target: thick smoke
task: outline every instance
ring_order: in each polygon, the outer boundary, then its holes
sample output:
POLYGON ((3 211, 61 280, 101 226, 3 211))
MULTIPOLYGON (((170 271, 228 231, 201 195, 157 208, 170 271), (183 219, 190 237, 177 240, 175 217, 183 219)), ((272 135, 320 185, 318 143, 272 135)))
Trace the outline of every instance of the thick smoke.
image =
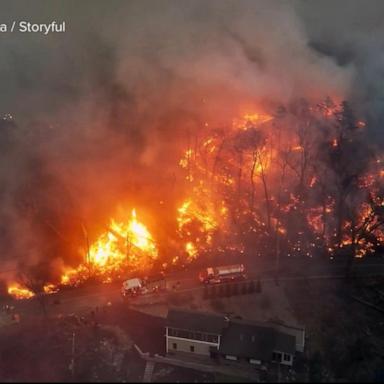
MULTIPOLYGON (((0 113, 12 115, 13 119, 5 118, 1 125, 1 216, 0 241, 4 265, 33 264, 46 261, 47 268, 62 263, 76 262, 80 256, 79 249, 84 246, 83 226, 88 229, 90 237, 95 236, 119 206, 142 206, 148 221, 158 231, 156 224, 167 219, 180 190, 177 162, 182 150, 187 146, 191 132, 199 131, 206 123, 219 125, 229 122, 232 117, 256 107, 267 108, 302 97, 318 100, 330 95, 340 100, 354 95, 353 85, 363 83, 381 93, 369 76, 361 52, 369 46, 362 36, 360 44, 353 45, 353 58, 342 61, 344 44, 333 44, 339 31, 330 30, 328 35, 321 34, 324 20, 333 12, 331 4, 324 5, 324 16, 310 23, 313 7, 304 3, 273 1, 175 1, 55 1, 25 2, 2 2, 1 11, 4 22, 25 20, 35 22, 66 21, 67 33, 47 35, 12 33, 1 35, 0 79, 2 86, 0 97, 0 113)), ((358 96, 367 102, 367 93, 364 89, 358 96)), ((354 7, 352 18, 360 12, 361 5, 354 7)))
POLYGON ((335 61, 340 67, 353 69, 353 76, 351 80, 349 98, 354 104, 355 110, 360 112, 368 122, 368 127, 372 141, 382 144, 383 138, 381 130, 384 122, 384 106, 383 102, 384 90, 384 58, 383 54, 384 50, 383 40, 384 28, 382 23, 384 12, 384 4, 381 0, 355 1, 342 0, 335 2, 320 2, 309 0, 311 1, 296 1, 295 7, 307 34, 308 45, 321 55, 335 61))

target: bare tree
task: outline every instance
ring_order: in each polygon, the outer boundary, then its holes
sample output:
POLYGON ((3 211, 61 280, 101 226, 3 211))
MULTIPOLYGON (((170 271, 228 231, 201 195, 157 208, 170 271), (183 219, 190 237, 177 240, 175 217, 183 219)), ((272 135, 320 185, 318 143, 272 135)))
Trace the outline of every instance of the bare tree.
POLYGON ((368 194, 366 201, 361 202, 358 198, 358 194, 351 196, 346 203, 346 217, 348 220, 347 230, 349 231, 350 239, 350 252, 346 266, 346 277, 350 276, 355 258, 359 255, 359 251, 364 252, 359 256, 363 256, 367 250, 367 243, 371 243, 373 246, 377 238, 383 236, 384 220, 384 201, 382 197, 374 196, 373 192, 368 194))
POLYGON ((21 272, 19 274, 18 279, 21 285, 25 287, 33 293, 42 310, 43 316, 47 317, 46 297, 46 293, 44 289, 47 283, 46 276, 46 266, 42 264, 35 266, 26 268, 21 272))

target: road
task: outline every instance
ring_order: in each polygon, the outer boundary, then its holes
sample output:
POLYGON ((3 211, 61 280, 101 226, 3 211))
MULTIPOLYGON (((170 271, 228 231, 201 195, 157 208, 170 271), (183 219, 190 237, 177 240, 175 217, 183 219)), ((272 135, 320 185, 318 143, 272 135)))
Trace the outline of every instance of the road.
MULTIPOLYGON (((70 289, 46 296, 46 307, 49 315, 64 315, 89 311, 98 307, 100 308, 122 302, 122 298, 120 293, 121 283, 117 282, 114 283, 97 285, 70 289)), ((338 279, 344 278, 345 266, 337 263, 317 263, 309 261, 302 261, 300 265, 297 261, 294 268, 292 265, 282 265, 279 278, 280 281, 307 279, 338 279)), ((192 269, 176 273, 166 276, 168 291, 187 292, 197 292, 203 289, 202 284, 197 280, 198 271, 192 269), (177 289, 174 288, 179 281, 177 289)), ((357 261, 354 267, 355 274, 359 276, 384 275, 384 259, 374 259, 366 261, 357 261)), ((39 316, 42 312, 42 308, 35 299, 13 301, 14 311, 19 314, 23 318, 34 315, 39 316)), ((265 268, 261 271, 260 269, 252 269, 247 271, 249 280, 256 280, 260 279, 261 282, 271 281, 275 281, 275 271, 271 268, 265 268)))

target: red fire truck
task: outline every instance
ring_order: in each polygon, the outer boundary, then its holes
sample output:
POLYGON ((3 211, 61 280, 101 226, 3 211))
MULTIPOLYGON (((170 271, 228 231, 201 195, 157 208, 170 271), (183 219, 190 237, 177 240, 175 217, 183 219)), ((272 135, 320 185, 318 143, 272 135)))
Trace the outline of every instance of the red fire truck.
POLYGON ((215 267, 209 267, 205 269, 200 272, 199 277, 200 281, 205 284, 211 284, 227 282, 231 281, 244 279, 246 278, 245 267, 243 264, 232 265, 215 267))

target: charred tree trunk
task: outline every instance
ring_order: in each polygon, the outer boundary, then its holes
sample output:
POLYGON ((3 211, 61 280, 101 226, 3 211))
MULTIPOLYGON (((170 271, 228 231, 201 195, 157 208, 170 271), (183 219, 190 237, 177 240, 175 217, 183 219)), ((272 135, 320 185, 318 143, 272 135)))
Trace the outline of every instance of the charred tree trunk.
POLYGON ((326 216, 327 212, 326 207, 326 201, 327 200, 323 199, 322 208, 322 228, 321 239, 324 245, 326 242, 326 237, 325 239, 326 229, 326 225, 327 221, 326 216))
POLYGON ((286 166, 288 164, 284 163, 282 167, 282 171, 280 181, 278 188, 277 201, 277 208, 278 206, 276 217, 276 222, 274 234, 275 234, 275 251, 276 273, 276 281, 277 285, 279 283, 280 261, 280 243, 279 232, 281 213, 280 206, 281 208, 281 195, 282 187, 284 183, 286 166))
POLYGON ((37 295, 37 299, 41 306, 44 318, 46 318, 48 317, 46 305, 46 300, 45 293, 40 293, 37 295))
POLYGON ((352 269, 354 260, 356 256, 357 248, 357 241, 358 239, 356 231, 356 225, 355 220, 352 220, 351 225, 351 251, 349 255, 348 255, 346 267, 346 277, 349 278, 351 277, 352 269))
POLYGON ((267 228, 270 235, 271 233, 271 211, 269 195, 266 178, 266 176, 262 165, 261 167, 261 172, 260 177, 262 181, 264 193, 266 210, 267 218, 267 228))
MULTIPOLYGON (((243 162, 243 152, 241 151, 239 151, 239 165, 238 174, 237 191, 238 197, 240 200, 241 194, 241 186, 243 162)), ((252 179, 252 176, 251 177, 252 179)))
POLYGON ((344 216, 344 200, 342 196, 339 196, 336 209, 336 221, 337 225, 336 230, 336 244, 337 248, 340 248, 342 243, 343 222, 344 216))
POLYGON ((255 186, 254 179, 254 175, 256 166, 258 159, 257 153, 255 152, 254 151, 253 158, 253 164, 252 164, 250 180, 251 184, 251 193, 250 206, 250 210, 253 214, 254 206, 255 186))
POLYGON ((214 178, 216 174, 217 169, 217 165, 218 165, 221 153, 223 149, 225 143, 225 139, 223 139, 219 146, 218 150, 217 150, 216 154, 212 167, 211 183, 213 183, 214 178))

